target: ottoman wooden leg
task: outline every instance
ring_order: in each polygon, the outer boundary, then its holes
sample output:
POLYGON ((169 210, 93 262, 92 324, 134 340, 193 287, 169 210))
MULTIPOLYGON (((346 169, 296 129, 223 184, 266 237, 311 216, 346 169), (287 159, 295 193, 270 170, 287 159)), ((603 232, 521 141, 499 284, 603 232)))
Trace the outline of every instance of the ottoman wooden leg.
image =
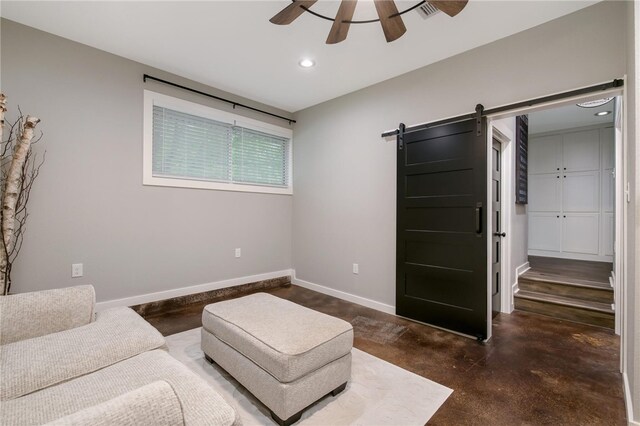
POLYGON ((209 357, 205 352, 204 356, 206 360, 207 361, 212 364, 214 364, 215 363, 211 357, 209 357))
POLYGON ((289 426, 295 423, 301 419, 302 414, 303 410, 285 420, 280 419, 273 411, 270 411, 271 415, 273 419, 278 425, 283 426, 289 426))
POLYGON ((332 391, 331 390, 331 395, 335 397, 336 396, 340 393, 346 388, 347 382, 344 383, 332 391))

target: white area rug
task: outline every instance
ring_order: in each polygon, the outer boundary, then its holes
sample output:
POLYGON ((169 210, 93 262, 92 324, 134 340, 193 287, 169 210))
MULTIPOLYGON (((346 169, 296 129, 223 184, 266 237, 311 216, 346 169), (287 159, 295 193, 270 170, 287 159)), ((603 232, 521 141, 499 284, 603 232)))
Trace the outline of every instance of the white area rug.
MULTIPOLYGON (((345 391, 335 397, 327 396, 304 412, 299 425, 424 425, 444 402, 453 391, 450 389, 354 348, 352 354, 352 378, 345 391)), ((241 417, 243 425, 274 425, 268 410, 243 387, 222 369, 207 362, 204 358, 200 344, 200 327, 169 336, 166 339, 171 354, 197 374, 203 378, 235 408, 241 417)))

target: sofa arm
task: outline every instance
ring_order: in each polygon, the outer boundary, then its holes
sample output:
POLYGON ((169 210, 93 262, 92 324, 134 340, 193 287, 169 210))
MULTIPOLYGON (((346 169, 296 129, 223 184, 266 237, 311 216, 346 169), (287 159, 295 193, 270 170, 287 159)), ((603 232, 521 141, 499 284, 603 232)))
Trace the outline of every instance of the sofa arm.
POLYGON ((165 381, 157 381, 97 405, 79 411, 46 424, 46 426, 72 426, 77 425, 110 426, 114 425, 127 426, 147 425, 152 426, 170 426, 185 425, 180 402, 173 388, 165 381))
POLYGON ((80 286, 3 296, 0 296, 0 345, 37 337, 81 326, 88 324, 94 320, 95 294, 93 286, 85 285, 80 286))
POLYGON ((21 397, 35 391, 91 373, 147 351, 165 347, 165 339, 154 327, 129 308, 121 307, 106 310, 99 313, 95 322, 87 325, 31 339, 24 340, 0 346, 0 402, 21 397))

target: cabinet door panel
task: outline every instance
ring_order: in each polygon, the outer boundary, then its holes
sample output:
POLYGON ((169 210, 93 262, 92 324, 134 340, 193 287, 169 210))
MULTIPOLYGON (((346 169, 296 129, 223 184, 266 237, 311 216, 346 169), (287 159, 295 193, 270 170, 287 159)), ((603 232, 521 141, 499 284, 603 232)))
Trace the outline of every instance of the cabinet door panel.
POLYGON ((614 169, 614 131, 613 127, 610 128, 606 128, 600 129, 600 138, 601 142, 603 169, 614 169))
POLYGON ((568 212, 599 212, 599 191, 600 181, 599 183, 600 174, 598 170, 593 172, 571 173, 566 173, 562 175, 562 199, 563 211, 568 212))
POLYGON ((603 255, 609 256, 613 256, 614 252, 614 214, 612 213, 603 213, 602 247, 603 255))
POLYGON ((600 134, 599 130, 592 130, 588 131, 583 131, 565 134, 563 138, 563 171, 572 172, 599 170, 600 166, 600 134))
POLYGON ((535 213, 529 213, 529 235, 528 239, 529 245, 529 249, 534 250, 560 251, 561 247, 561 226, 562 222, 560 217, 560 212, 548 213, 535 213))
POLYGON ((559 171, 561 167, 562 143, 562 135, 552 135, 554 136, 536 137, 530 137, 528 149, 528 165, 530 174, 551 173, 555 173, 559 171))
POLYGON ((561 210, 561 175, 555 174, 544 174, 542 175, 529 175, 528 181, 529 187, 529 200, 528 211, 550 212, 561 210))
POLYGON ((614 185, 613 169, 604 169, 602 177, 602 206, 604 212, 613 212, 614 206, 614 185))
POLYGON ((562 251, 571 253, 590 254, 597 255, 599 246, 599 213, 590 214, 568 213, 563 216, 562 233, 562 251))

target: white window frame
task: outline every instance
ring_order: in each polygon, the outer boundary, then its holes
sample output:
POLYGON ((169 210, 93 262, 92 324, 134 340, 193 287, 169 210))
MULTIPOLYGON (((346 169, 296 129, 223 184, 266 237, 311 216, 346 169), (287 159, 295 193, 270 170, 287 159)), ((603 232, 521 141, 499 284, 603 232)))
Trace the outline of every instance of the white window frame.
POLYGON ((259 121, 196 103, 150 91, 144 89, 143 146, 143 185, 188 188, 231 191, 293 195, 293 183, 292 179, 293 173, 293 133, 291 129, 259 121), (187 178, 174 178, 153 176, 153 106, 167 108, 186 113, 253 130, 288 139, 287 160, 287 187, 278 187, 263 185, 208 181, 198 180, 187 178))

